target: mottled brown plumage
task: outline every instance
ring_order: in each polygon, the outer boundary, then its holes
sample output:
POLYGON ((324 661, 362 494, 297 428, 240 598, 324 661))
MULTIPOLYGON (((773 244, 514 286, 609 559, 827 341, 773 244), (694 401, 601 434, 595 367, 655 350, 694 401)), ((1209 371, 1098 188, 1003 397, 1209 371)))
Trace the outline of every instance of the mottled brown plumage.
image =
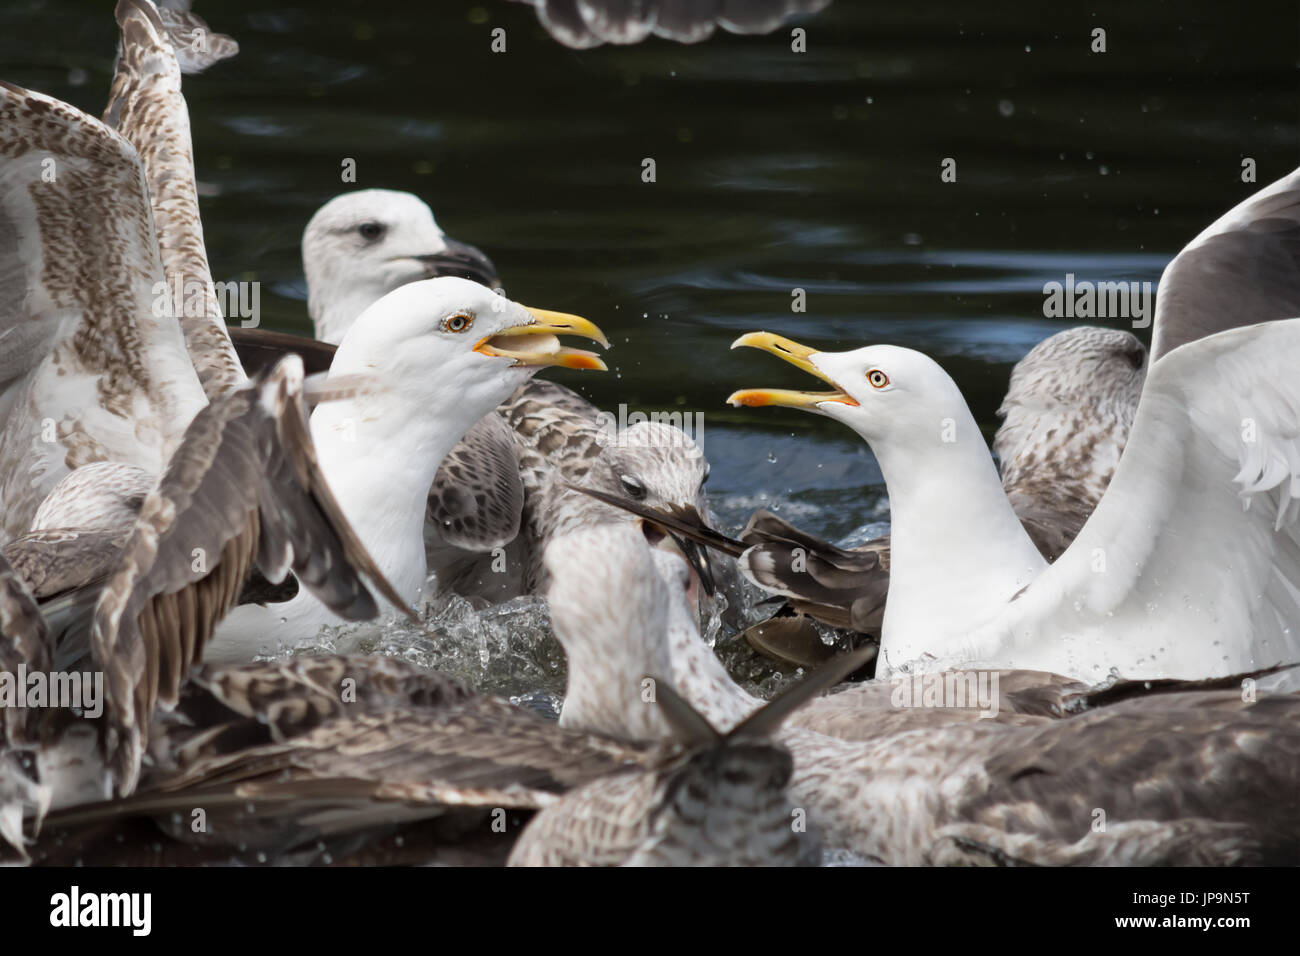
MULTIPOLYGON (((898 705, 889 683, 861 686, 818 701, 795 714, 792 724, 827 701, 832 724, 858 709, 859 739, 846 741, 794 725, 777 736, 795 758, 789 793, 829 845, 887 863, 1107 863, 1111 864, 1297 862, 1300 696, 1250 698, 1241 691, 1131 683, 1094 691, 1052 675, 1003 672, 1002 704, 1012 704, 1012 714, 981 720, 967 708, 898 705), (1096 808, 1106 811, 1106 828, 1094 830, 1096 808)), ((569 656, 568 691, 562 722, 581 730, 621 733, 634 726, 647 736, 668 736, 668 723, 643 701, 635 675, 669 664, 673 684, 715 727, 729 728, 762 706, 730 681, 693 626, 681 593, 684 568, 666 568, 667 555, 655 560, 661 579, 646 576, 647 545, 628 529, 611 526, 560 539, 551 557, 557 568, 582 567, 581 589, 560 577, 553 586, 564 591, 552 619, 569 656), (622 586, 630 577, 645 582, 635 589, 622 586)))
POLYGON ((155 311, 153 287, 164 279, 138 154, 119 134, 63 102, 4 83, 0 88, 0 287, 9 291, 0 304, 0 326, 6 337, 0 363, 0 399, 6 412, 0 436, 0 509, 5 539, 27 531, 42 500, 69 471, 89 463, 109 461, 132 465, 157 475, 205 398, 167 300, 155 311))
MULTIPOLYGON (((120 0, 115 12, 121 32, 121 51, 103 122, 119 131, 135 148, 143 164, 167 286, 193 363, 209 400, 245 382, 246 376, 228 336, 216 297, 207 258, 197 197, 188 112, 181 90, 181 72, 172 40, 180 38, 174 30, 171 34, 150 0, 120 0)), ((184 29, 207 29, 200 19, 184 29)))

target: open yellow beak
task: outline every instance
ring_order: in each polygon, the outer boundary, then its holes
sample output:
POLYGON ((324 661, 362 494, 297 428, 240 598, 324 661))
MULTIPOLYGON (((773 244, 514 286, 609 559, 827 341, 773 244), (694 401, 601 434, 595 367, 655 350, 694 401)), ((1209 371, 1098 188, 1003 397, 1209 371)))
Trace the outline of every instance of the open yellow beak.
POLYGON ((808 359, 817 351, 787 338, 767 332, 746 333, 734 342, 730 348, 745 346, 757 348, 771 353, 834 387, 833 391, 805 391, 782 389, 746 389, 733 392, 727 400, 730 405, 741 407, 782 406, 815 410, 820 403, 835 402, 855 406, 859 404, 808 359))
POLYGON ((576 335, 595 341, 608 348, 608 339, 597 325, 584 318, 575 315, 528 308, 532 321, 502 331, 481 339, 474 347, 474 351, 486 356, 506 357, 514 360, 514 366, 548 366, 605 371, 608 367, 599 356, 592 352, 560 346, 557 336, 564 334, 576 335))

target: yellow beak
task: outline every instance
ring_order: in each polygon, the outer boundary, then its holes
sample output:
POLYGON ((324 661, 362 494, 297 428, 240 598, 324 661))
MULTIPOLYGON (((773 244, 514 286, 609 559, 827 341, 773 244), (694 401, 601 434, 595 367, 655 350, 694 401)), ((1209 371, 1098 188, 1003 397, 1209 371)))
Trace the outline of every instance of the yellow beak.
POLYGON ((758 348, 771 353, 834 387, 833 391, 822 392, 764 388, 739 390, 731 394, 727 400, 729 404, 739 407, 780 406, 816 410, 817 406, 826 402, 835 402, 855 406, 859 404, 809 360, 817 351, 787 338, 766 332, 754 332, 743 335, 732 344, 732 349, 743 346, 758 348))
POLYGON ((608 339, 598 326, 586 319, 575 315, 528 308, 532 321, 506 329, 482 339, 474 346, 474 351, 486 356, 505 357, 514 359, 514 366, 548 366, 605 371, 608 367, 599 356, 592 352, 560 346, 557 336, 563 334, 577 335, 595 341, 608 348, 608 339))

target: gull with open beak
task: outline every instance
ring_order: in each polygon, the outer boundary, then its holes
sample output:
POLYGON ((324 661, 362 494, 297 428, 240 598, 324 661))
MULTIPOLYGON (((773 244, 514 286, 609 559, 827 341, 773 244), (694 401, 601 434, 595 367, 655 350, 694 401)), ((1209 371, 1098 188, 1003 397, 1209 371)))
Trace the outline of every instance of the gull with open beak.
MULTIPOLYGON (((317 407, 310 421, 321 467, 345 514, 378 565, 406 601, 415 602, 428 574, 423 537, 426 498, 440 463, 465 432, 540 369, 547 366, 604 371, 606 364, 594 353, 561 345, 559 335, 575 335, 607 345, 608 339, 594 323, 577 316, 525 307, 467 279, 444 277, 404 285, 367 309, 349 330, 334 357, 326 384, 335 378, 348 384, 352 397, 317 407)), ((301 593, 293 601, 272 608, 244 607, 226 620, 218 632, 208 659, 232 661, 289 647, 339 619, 309 594, 301 593)))

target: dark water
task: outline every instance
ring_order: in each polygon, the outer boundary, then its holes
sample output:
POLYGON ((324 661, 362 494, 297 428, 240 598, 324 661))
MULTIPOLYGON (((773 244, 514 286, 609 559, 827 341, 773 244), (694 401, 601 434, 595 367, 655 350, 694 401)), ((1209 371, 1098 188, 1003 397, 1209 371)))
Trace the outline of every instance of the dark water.
MULTIPOLYGON (((723 35, 694 48, 653 41, 639 47, 570 52, 543 35, 528 7, 502 2, 198 2, 200 12, 243 45, 239 57, 187 82, 200 180, 211 188, 202 210, 216 279, 260 279, 264 326, 308 330, 297 241, 313 209, 341 190, 340 161, 357 160, 359 186, 410 190, 427 199, 447 232, 492 254, 512 299, 593 317, 616 339, 608 377, 564 373, 567 380, 607 407, 704 411, 716 502, 730 520, 773 501, 811 530, 839 535, 885 515, 878 471, 861 442, 838 425, 791 411, 727 409, 724 396, 741 385, 805 384, 798 373, 755 351, 727 351, 737 333, 763 327, 827 349, 890 341, 926 350, 949 368, 989 431, 1012 364, 1040 339, 1073 323, 1042 318, 1042 284, 1065 277, 1155 280, 1182 243, 1256 187, 1241 183, 1241 158, 1255 158, 1261 185, 1300 163, 1300 47, 1296 4, 1200 2, 1067 5, 1017 2, 974 13, 967 3, 869 4, 840 0, 808 23, 808 53, 792 54, 788 31, 759 39, 723 35), (1108 53, 1088 51, 1093 28, 1106 29, 1108 53), (957 159, 958 182, 940 182, 942 158, 957 159), (507 53, 490 52, 490 30, 506 29, 507 53), (807 290, 807 313, 789 309, 794 287, 807 290), (657 183, 640 182, 645 157, 657 160, 657 183)), ((0 78, 49 92, 98 115, 106 98, 115 40, 110 3, 7 1, 0 13, 0 78)))

